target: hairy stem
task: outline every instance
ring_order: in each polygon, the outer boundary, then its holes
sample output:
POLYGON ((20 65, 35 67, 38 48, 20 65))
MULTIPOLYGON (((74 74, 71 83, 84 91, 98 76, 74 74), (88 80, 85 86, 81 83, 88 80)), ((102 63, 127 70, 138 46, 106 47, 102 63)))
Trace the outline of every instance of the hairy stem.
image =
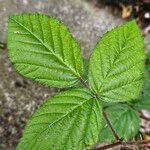
POLYGON ((106 112, 104 111, 103 110, 103 115, 108 125, 108 126, 111 130, 114 136, 117 141, 121 141, 121 140, 118 135, 114 128, 113 127, 108 117, 106 112))
POLYGON ((80 81, 82 85, 86 88, 90 88, 89 87, 86 81, 81 77, 80 76, 80 81))

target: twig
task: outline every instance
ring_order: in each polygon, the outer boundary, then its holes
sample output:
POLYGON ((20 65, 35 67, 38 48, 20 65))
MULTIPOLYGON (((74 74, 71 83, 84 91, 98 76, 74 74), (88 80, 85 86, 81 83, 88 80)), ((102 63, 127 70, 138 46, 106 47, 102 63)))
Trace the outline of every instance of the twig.
POLYGON ((114 136, 117 141, 121 141, 121 140, 118 135, 114 128, 113 127, 109 119, 108 118, 108 117, 105 111, 103 111, 103 115, 106 121, 114 136))
POLYGON ((150 121, 150 118, 146 116, 141 112, 140 114, 140 118, 141 118, 145 120, 150 121))
MULTIPOLYGON (((148 145, 144 145, 145 146, 141 147, 140 146, 141 150, 146 150, 148 147, 148 145)), ((142 140, 146 140, 145 139, 142 133, 140 131, 140 136, 142 140)))
POLYGON ((118 141, 115 143, 110 144, 96 148, 94 149, 97 150, 107 150, 107 149, 115 147, 120 145, 124 147, 128 146, 126 145, 131 145, 129 146, 134 145, 138 145, 139 146, 146 145, 150 144, 150 140, 143 140, 141 141, 127 141, 129 142, 122 141, 118 141))
POLYGON ((150 144, 150 140, 142 140, 138 141, 134 141, 124 142, 122 142, 128 145, 145 145, 150 144))
POLYGON ((102 146, 94 149, 95 150, 107 150, 107 149, 115 147, 121 145, 121 142, 123 141, 116 141, 118 142, 114 143, 102 146))

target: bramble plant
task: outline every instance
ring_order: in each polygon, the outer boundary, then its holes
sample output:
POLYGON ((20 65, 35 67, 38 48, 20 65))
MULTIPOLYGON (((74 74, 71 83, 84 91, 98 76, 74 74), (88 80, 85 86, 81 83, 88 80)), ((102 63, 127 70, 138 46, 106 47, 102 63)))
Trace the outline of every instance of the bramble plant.
MULTIPOLYGON (((116 28, 104 34, 104 35, 96 45, 90 58, 86 68, 83 66, 83 60, 79 46, 65 25, 56 19, 45 15, 37 14, 22 14, 22 15, 9 16, 8 27, 8 44, 9 56, 17 71, 23 75, 49 87, 61 88, 65 88, 65 91, 49 99, 33 114, 26 127, 23 135, 17 148, 19 150, 81 150, 90 148, 99 141, 100 142, 116 142, 116 145, 128 145, 137 144, 142 145, 147 143, 150 141, 127 141, 132 139, 138 134, 140 127, 140 120, 138 111, 145 108, 149 110, 150 104, 149 100, 143 100, 149 93, 146 95, 142 95, 137 99, 140 94, 141 89, 143 85, 144 69, 144 59, 145 61, 143 40, 135 21, 132 21, 116 28)), ((96 149, 106 149, 113 146, 115 144, 111 144, 104 147, 100 147, 96 149)))

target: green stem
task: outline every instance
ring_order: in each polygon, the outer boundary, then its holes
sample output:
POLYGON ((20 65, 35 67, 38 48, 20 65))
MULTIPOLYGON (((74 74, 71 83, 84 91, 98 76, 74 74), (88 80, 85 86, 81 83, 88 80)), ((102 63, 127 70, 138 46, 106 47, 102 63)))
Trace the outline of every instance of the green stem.
MULTIPOLYGON (((114 136, 117 141, 114 143, 99 147, 94 149, 95 150, 106 150, 110 148, 112 148, 120 145, 121 146, 125 148, 127 146, 137 145, 138 146, 148 145, 150 144, 150 140, 146 140, 134 141, 129 141, 125 142, 127 141, 122 141, 119 137, 117 133, 113 127, 108 117, 106 112, 104 111, 103 110, 103 115, 106 121, 108 126, 111 130, 114 136)), ((86 81, 81 77, 79 79, 81 83, 84 87, 89 89, 90 90, 88 85, 86 81)), ((95 92, 93 97, 97 98, 98 100, 99 98, 98 96, 95 92)))
MULTIPOLYGON (((108 117, 105 111, 103 111, 103 115, 108 125, 108 126, 111 130, 113 134, 117 141, 121 141, 121 140, 118 135, 117 133, 113 127, 109 119, 108 118, 108 117)), ((85 80, 81 77, 80 76, 80 81, 81 83, 84 87, 89 89, 90 90, 88 85, 85 80)), ((99 94, 95 93, 93 95, 94 98, 99 99, 98 95, 99 94)))
POLYGON ((79 79, 81 83, 84 87, 89 89, 89 87, 86 81, 81 77, 79 79))
POLYGON ((106 112, 104 111, 103 110, 103 115, 106 121, 108 126, 111 130, 114 136, 117 141, 122 141, 119 137, 116 131, 113 127, 108 117, 106 112))

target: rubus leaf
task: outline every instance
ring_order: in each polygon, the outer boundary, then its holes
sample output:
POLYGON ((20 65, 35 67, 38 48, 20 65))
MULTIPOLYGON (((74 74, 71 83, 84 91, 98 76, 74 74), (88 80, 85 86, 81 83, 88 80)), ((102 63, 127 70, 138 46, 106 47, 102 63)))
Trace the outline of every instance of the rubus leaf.
POLYGON ((100 41, 96 46, 92 55, 90 59, 89 68, 89 75, 88 79, 89 79, 90 88, 100 96, 103 101, 119 102, 126 101, 133 99, 139 96, 140 91, 143 84, 144 62, 144 57, 143 40, 141 36, 140 32, 134 20, 130 22, 117 28, 116 28, 109 32, 104 35, 100 41))
POLYGON ((96 99, 93 99, 89 91, 85 89, 72 89, 72 90, 64 92, 55 96, 47 101, 34 113, 32 117, 29 121, 26 128, 20 143, 17 150, 38 150, 36 149, 45 150, 57 150, 61 149, 68 150, 74 149, 75 150, 82 150, 89 147, 97 142, 100 129, 101 129, 101 108, 98 103, 96 99))
POLYGON ((143 90, 139 98, 135 100, 131 101, 131 103, 133 106, 134 107, 139 110, 146 109, 150 110, 150 53, 148 54, 147 55, 146 63, 145 72, 144 85, 143 90))
POLYGON ((43 84, 53 87, 61 87, 59 88, 74 86, 78 81, 83 72, 83 61, 81 56, 80 49, 75 40, 65 25, 61 22, 51 17, 45 15, 37 14, 24 14, 22 15, 10 16, 8 24, 8 42, 9 56, 15 67, 21 74, 25 76, 33 79, 43 84))
POLYGON ((150 72, 149 74, 146 70, 145 74, 145 78, 144 87, 143 91, 141 95, 138 99, 133 100, 131 103, 133 106, 134 107, 138 110, 141 110, 146 109, 150 110, 150 72))
MULTIPOLYGON (((120 105, 122 104, 110 107, 109 106, 106 110, 107 115, 108 114, 109 119, 111 122, 113 127, 116 131, 120 138, 124 139, 125 140, 129 140, 135 137, 137 134, 140 128, 140 121, 139 114, 134 110, 128 106, 126 105, 120 105)), ((103 118, 103 127, 99 135, 99 141, 102 142, 114 142, 115 140, 115 139, 110 129, 104 120, 103 118)))

